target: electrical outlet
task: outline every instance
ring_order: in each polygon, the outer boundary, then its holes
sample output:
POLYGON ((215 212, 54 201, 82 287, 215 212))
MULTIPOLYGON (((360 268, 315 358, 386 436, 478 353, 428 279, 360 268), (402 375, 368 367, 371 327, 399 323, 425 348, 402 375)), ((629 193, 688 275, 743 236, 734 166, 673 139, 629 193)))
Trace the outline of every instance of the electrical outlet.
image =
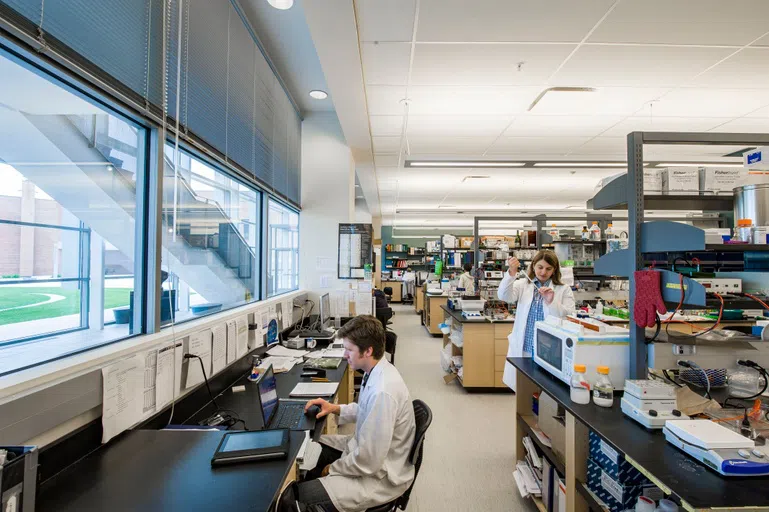
POLYGON ((686 355, 694 355, 696 352, 696 347, 693 345, 683 345, 673 344, 672 346, 673 354, 681 356, 686 355))

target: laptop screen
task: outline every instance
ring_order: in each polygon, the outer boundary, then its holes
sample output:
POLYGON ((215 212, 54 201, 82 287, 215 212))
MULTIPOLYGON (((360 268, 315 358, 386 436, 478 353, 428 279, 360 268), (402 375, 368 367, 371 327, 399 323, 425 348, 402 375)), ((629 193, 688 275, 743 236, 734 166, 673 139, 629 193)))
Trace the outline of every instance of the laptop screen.
POLYGON ((276 409, 278 402, 276 379, 273 372, 272 366, 270 365, 260 380, 258 385, 263 416, 265 427, 267 425, 276 409))

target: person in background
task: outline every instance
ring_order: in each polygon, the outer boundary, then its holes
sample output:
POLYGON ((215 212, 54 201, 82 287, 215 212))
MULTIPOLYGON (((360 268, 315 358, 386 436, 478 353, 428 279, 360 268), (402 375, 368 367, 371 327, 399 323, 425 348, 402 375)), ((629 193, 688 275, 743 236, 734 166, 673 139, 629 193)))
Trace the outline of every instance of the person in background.
MULTIPOLYGON (((564 317, 575 312, 575 299, 570 287, 562 283, 558 257, 551 251, 539 250, 533 259, 527 273, 528 278, 517 279, 520 263, 517 258, 511 257, 507 259, 508 269, 498 288, 498 298, 510 304, 517 304, 516 318, 512 332, 508 337, 509 344, 507 357, 532 357, 534 340, 536 334, 535 323, 544 319, 548 316, 564 317)), ((502 382, 515 391, 515 368, 506 361, 502 382)))
POLYGON ((475 282, 474 278, 471 273, 473 268, 473 265, 469 263, 465 263, 463 266, 464 273, 460 275, 459 280, 458 288, 464 288, 465 292, 463 293, 466 295, 475 295, 475 282))
POLYGON ((381 323, 374 316, 362 315, 352 319, 338 331, 336 337, 343 341, 345 357, 352 371, 361 369, 364 373, 358 403, 337 405, 320 398, 309 401, 305 407, 305 412, 313 405, 319 405, 318 420, 331 413, 339 416, 339 424, 356 423, 354 435, 326 435, 321 437, 322 450, 316 466, 301 483, 288 487, 278 502, 278 512, 302 510, 333 512, 361 511, 390 502, 408 489, 415 477, 415 466, 408 460, 416 434, 416 423, 410 394, 398 370, 385 357, 385 333, 381 323))
POLYGON ((383 291, 376 288, 372 288, 372 294, 375 299, 375 305, 376 309, 388 308, 389 306, 386 296, 383 291))

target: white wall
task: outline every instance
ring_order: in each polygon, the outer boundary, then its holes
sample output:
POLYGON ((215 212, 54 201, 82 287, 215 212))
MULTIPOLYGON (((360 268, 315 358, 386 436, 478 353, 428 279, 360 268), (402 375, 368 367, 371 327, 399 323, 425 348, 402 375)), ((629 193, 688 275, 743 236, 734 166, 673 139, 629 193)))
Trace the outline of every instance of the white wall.
POLYGON ((349 281, 337 279, 338 233, 338 223, 355 222, 355 171, 354 162, 335 113, 309 113, 302 123, 301 213, 300 218, 300 289, 310 292, 310 298, 334 289, 345 288, 349 281), (327 277, 327 287, 321 287, 321 276, 327 277))

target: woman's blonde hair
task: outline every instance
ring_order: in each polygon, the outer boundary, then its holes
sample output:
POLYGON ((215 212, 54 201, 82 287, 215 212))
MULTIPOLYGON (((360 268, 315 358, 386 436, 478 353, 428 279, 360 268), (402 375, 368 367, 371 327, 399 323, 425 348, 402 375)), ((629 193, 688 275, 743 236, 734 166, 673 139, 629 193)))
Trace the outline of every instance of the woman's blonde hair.
POLYGON ((553 285, 562 285, 559 261, 554 252, 546 250, 540 250, 535 255, 528 269, 528 275, 531 280, 535 279, 536 275, 534 271, 534 267, 539 261, 543 260, 548 264, 553 267, 554 270, 551 279, 553 285))

